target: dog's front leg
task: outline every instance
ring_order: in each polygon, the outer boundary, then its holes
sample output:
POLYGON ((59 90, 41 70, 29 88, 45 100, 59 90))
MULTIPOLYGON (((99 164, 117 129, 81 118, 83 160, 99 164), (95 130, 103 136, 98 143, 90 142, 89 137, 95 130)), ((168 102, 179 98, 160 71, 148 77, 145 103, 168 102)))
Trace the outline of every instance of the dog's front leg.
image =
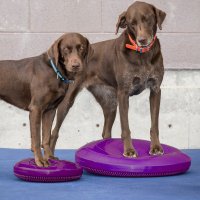
POLYGON ((29 118, 30 120, 30 125, 32 140, 32 147, 34 152, 35 160, 36 165, 40 167, 46 167, 48 166, 48 162, 44 160, 42 155, 41 148, 41 133, 40 135, 41 122, 42 110, 39 108, 35 106, 32 106, 30 110, 29 118))
POLYGON ((122 131, 122 135, 121 135, 124 145, 124 154, 122 154, 126 157, 137 157, 137 153, 134 148, 132 144, 131 135, 131 133, 129 127, 128 118, 129 100, 129 94, 123 90, 119 90, 118 93, 119 109, 120 115, 121 127, 122 131))
POLYGON ((160 90, 157 92, 156 92, 152 90, 150 92, 150 96, 149 101, 150 99, 150 104, 151 122, 151 126, 150 133, 151 141, 150 154, 153 155, 158 155, 163 154, 163 150, 159 140, 159 116, 160 104, 161 94, 161 90, 160 90))
POLYGON ((57 117, 56 124, 52 132, 50 142, 50 146, 53 156, 54 154, 55 148, 57 140, 59 136, 59 131, 62 124, 70 108, 71 108, 78 93, 81 89, 80 85, 81 79, 78 79, 74 81, 76 82, 70 85, 69 86, 68 90, 64 98, 60 104, 59 105, 57 109, 57 117))
POLYGON ((53 109, 49 110, 43 113, 42 118, 42 145, 44 149, 44 158, 47 162, 49 158, 53 159, 57 159, 58 158, 54 157, 50 147, 51 132, 52 126, 56 111, 56 109, 53 109))

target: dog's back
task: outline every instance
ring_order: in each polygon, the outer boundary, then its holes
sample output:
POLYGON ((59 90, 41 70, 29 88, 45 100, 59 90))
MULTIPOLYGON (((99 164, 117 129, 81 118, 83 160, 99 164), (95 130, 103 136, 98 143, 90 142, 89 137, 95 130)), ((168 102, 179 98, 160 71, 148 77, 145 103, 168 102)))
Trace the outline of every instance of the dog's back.
POLYGON ((91 80, 92 76, 95 80, 94 81, 96 85, 102 81, 105 82, 109 85, 113 85, 112 86, 116 85, 116 81, 115 76, 114 69, 116 58, 116 54, 115 50, 116 46, 116 40, 112 39, 114 40, 109 40, 92 44, 92 49, 94 50, 93 54, 90 59, 88 64, 87 75, 88 73, 87 80, 91 80), (99 81, 96 79, 98 76, 99 81))
POLYGON ((27 110, 30 103, 31 96, 30 91, 30 85, 33 73, 32 73, 34 69, 34 65, 35 59, 36 61, 38 57, 34 57, 32 58, 28 58, 20 60, 8 60, 0 61, 0 98, 9 103, 25 110, 27 110))

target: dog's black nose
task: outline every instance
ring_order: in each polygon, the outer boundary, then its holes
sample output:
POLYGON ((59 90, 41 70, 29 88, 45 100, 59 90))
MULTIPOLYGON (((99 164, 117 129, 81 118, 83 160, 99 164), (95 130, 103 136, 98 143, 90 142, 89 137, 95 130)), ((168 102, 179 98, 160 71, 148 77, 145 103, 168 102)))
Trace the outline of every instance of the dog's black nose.
POLYGON ((74 63, 73 65, 72 63, 72 68, 75 70, 79 68, 80 66, 80 64, 78 63, 74 63))
POLYGON ((143 37, 139 37, 141 38, 138 38, 138 42, 142 45, 146 45, 147 43, 147 39, 143 37))

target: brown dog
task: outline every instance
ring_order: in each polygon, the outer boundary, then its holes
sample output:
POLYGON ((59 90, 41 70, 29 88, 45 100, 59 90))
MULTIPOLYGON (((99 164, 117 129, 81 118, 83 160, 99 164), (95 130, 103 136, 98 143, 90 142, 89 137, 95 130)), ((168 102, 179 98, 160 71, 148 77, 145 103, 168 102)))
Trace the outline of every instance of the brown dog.
POLYGON ((132 157, 136 157, 137 153, 132 144, 128 120, 129 96, 140 94, 145 88, 150 88, 150 94, 151 130, 150 131, 151 141, 150 154, 156 155, 164 153, 160 144, 158 123, 161 92, 160 87, 164 73, 163 60, 161 52, 159 40, 156 38, 157 26, 162 30, 161 26, 165 18, 166 14, 162 11, 149 4, 141 2, 134 2, 128 9, 119 16, 116 32, 117 33, 119 28, 126 28, 119 38, 94 44, 92 46, 94 53, 88 65, 86 81, 82 85, 78 80, 75 85, 70 86, 69 91, 63 101, 58 108, 56 125, 52 133, 51 144, 52 151, 54 151, 59 129, 70 107, 73 103, 75 97, 81 86, 85 86, 91 92, 102 107, 105 119, 103 133, 103 138, 110 138, 112 126, 116 115, 117 103, 119 103, 120 118, 121 120, 122 137, 124 145, 124 156, 132 157))
POLYGON ((36 163, 39 166, 48 166, 48 159, 53 156, 49 146, 52 124, 55 114, 56 108, 63 99, 66 93, 68 84, 70 80, 74 79, 75 75, 80 76, 83 72, 86 64, 85 62, 89 49, 89 41, 81 35, 76 33, 71 33, 64 35, 57 40, 48 51, 48 52, 36 57, 23 59, 18 61, 0 61, 0 98, 11 104, 30 112, 30 125, 32 141, 31 141, 36 163), (41 123, 42 121, 42 143, 44 150, 44 159, 41 152, 41 138, 40 133, 41 123))

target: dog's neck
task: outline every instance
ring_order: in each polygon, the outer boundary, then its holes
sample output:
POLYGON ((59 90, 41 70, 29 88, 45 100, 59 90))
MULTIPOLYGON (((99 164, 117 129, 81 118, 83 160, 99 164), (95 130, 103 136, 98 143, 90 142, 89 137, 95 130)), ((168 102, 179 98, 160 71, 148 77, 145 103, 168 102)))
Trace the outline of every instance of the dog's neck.
POLYGON ((56 63, 54 58, 51 58, 49 54, 47 53, 49 52, 45 53, 44 52, 44 57, 45 61, 49 67, 50 67, 54 70, 56 78, 61 80, 62 81, 66 84, 68 84, 72 82, 73 82, 74 78, 70 73, 68 73, 64 66, 64 64, 59 60, 56 66, 55 62, 56 63))
POLYGON ((156 38, 154 43, 151 47, 150 50, 144 53, 141 53, 131 49, 128 49, 126 46, 126 44, 129 44, 130 42, 129 34, 134 39, 136 38, 132 35, 134 34, 130 34, 130 31, 126 30, 116 39, 119 45, 119 47, 121 51, 122 52, 130 57, 130 59, 136 59, 136 57, 141 57, 139 58, 146 59, 144 58, 152 59, 158 52, 159 47, 158 49, 159 42, 157 38, 156 38))
POLYGON ((131 34, 128 34, 129 39, 129 43, 126 43, 126 48, 140 53, 141 54, 145 53, 151 50, 152 45, 153 46, 156 39, 157 38, 156 35, 154 37, 150 44, 149 44, 146 46, 142 47, 137 45, 136 41, 132 39, 133 38, 129 35, 131 34))

